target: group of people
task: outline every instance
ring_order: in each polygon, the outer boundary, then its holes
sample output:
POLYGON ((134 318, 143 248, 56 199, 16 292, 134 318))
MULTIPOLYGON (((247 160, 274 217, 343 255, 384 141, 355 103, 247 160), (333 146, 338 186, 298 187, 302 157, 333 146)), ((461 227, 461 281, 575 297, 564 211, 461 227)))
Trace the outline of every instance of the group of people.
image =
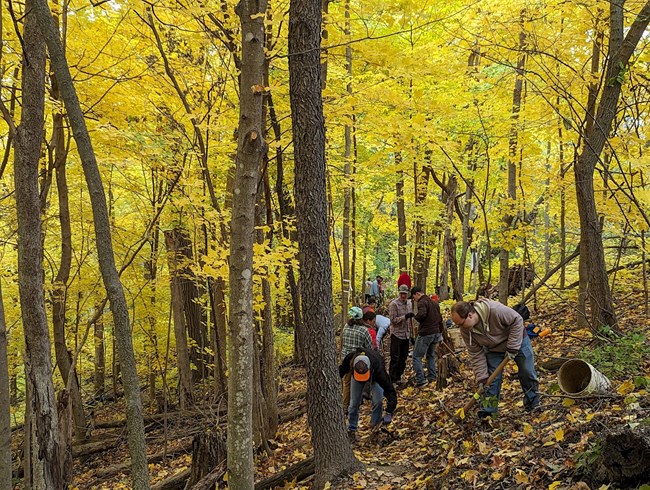
MULTIPOLYGON (((398 282, 398 296, 388 304, 388 316, 384 315, 385 311, 377 306, 377 300, 373 294, 366 295, 366 304, 363 308, 353 307, 349 309, 349 318, 342 332, 341 362, 339 372, 343 382, 343 401, 347 411, 349 440, 355 442, 364 390, 369 388, 372 403, 371 427, 391 423, 397 403, 396 386, 407 383, 403 378, 411 344, 415 386, 421 388, 437 379, 436 362, 436 348, 443 338, 443 319, 438 302, 417 286, 411 287, 409 274, 402 273, 398 282), (390 359, 388 371, 380 348, 387 333, 390 339, 390 359), (384 411, 383 398, 388 400, 384 411), (418 327, 416 336, 414 320, 418 327), (426 357, 426 369, 422 362, 426 357)), ((539 405, 538 380, 534 365, 534 354, 520 314, 503 304, 486 298, 471 302, 459 301, 451 309, 451 321, 458 326, 469 354, 470 361, 479 389, 489 403, 482 404, 477 416, 484 417, 493 415, 497 410, 502 381, 501 373, 486 387, 487 380, 506 356, 517 364, 519 379, 524 396, 524 408, 529 412, 539 405)))

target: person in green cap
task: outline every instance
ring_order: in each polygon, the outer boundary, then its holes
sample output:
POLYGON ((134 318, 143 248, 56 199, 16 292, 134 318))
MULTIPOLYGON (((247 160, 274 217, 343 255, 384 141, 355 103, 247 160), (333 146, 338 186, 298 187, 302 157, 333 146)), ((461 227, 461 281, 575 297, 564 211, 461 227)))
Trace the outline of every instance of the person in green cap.
MULTIPOLYGON (((374 348, 370 334, 367 327, 363 321, 363 313, 361 308, 355 306, 349 309, 348 314, 349 318, 342 331, 342 336, 341 359, 343 359, 349 354, 359 349, 371 351, 374 348)), ((350 401, 350 390, 351 376, 348 372, 343 378, 343 407, 347 411, 350 401)))

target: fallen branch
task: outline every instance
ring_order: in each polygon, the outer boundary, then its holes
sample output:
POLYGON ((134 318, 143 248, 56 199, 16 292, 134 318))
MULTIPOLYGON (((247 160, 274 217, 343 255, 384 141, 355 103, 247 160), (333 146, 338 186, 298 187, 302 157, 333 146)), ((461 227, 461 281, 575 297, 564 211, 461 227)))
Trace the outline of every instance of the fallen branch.
POLYGON ((282 486, 287 482, 295 480, 299 482, 314 474, 315 471, 314 460, 313 456, 289 467, 273 476, 259 481, 254 487, 255 490, 266 490, 282 486))
POLYGON ((151 490, 182 490, 184 487, 186 482, 190 475, 190 469, 186 469, 154 485, 152 485, 151 490))
POLYGON ((115 438, 105 439, 77 446, 74 446, 72 450, 73 454, 73 458, 78 458, 87 456, 98 453, 115 448, 121 443, 123 439, 119 437, 115 438))
MULTIPOLYGON (((104 468, 98 470, 95 474, 96 478, 101 479, 108 479, 119 473, 128 472, 132 463, 128 459, 127 461, 104 468)), ((154 463, 159 462, 166 458, 170 458, 182 454, 186 454, 191 452, 191 443, 183 447, 169 451, 165 454, 164 452, 157 453, 147 457, 147 463, 154 463)))
POLYGON ((226 472, 226 462, 224 461, 219 465, 190 488, 190 490, 210 490, 218 488, 217 483, 222 480, 226 472))

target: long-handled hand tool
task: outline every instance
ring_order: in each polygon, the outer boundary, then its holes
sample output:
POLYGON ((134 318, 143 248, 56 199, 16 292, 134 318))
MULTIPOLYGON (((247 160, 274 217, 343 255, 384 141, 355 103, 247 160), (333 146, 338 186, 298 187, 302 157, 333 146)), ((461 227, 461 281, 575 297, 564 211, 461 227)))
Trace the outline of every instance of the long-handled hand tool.
MULTIPOLYGON (((483 394, 477 391, 470 399, 465 405, 462 409, 461 417, 455 416, 454 420, 458 422, 465 416, 480 399, 483 394)), ((486 389, 503 370, 505 366, 509 361, 509 357, 506 355, 502 361, 488 378, 485 384, 486 389)))

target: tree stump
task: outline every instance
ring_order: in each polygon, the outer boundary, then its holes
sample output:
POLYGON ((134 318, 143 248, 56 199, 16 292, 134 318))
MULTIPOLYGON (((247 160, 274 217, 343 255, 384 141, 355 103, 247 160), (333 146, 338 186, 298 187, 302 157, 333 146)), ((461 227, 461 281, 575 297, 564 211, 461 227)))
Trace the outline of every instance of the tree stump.
POLYGON ((458 361, 454 356, 447 352, 446 354, 442 355, 440 349, 437 352, 437 372, 436 389, 441 390, 447 387, 448 383, 448 378, 454 374, 459 372, 459 365, 458 361))
POLYGON ((225 437, 221 431, 217 429, 213 429, 195 435, 192 442, 192 460, 190 473, 190 477, 185 488, 191 488, 196 484, 204 477, 209 474, 217 467, 226 460, 227 454, 227 449, 225 437))
POLYGON ((630 488, 635 487, 648 481, 648 473, 650 466, 650 427, 633 429, 625 428, 607 434, 601 440, 601 453, 595 462, 593 468, 593 474, 596 481, 630 488))

